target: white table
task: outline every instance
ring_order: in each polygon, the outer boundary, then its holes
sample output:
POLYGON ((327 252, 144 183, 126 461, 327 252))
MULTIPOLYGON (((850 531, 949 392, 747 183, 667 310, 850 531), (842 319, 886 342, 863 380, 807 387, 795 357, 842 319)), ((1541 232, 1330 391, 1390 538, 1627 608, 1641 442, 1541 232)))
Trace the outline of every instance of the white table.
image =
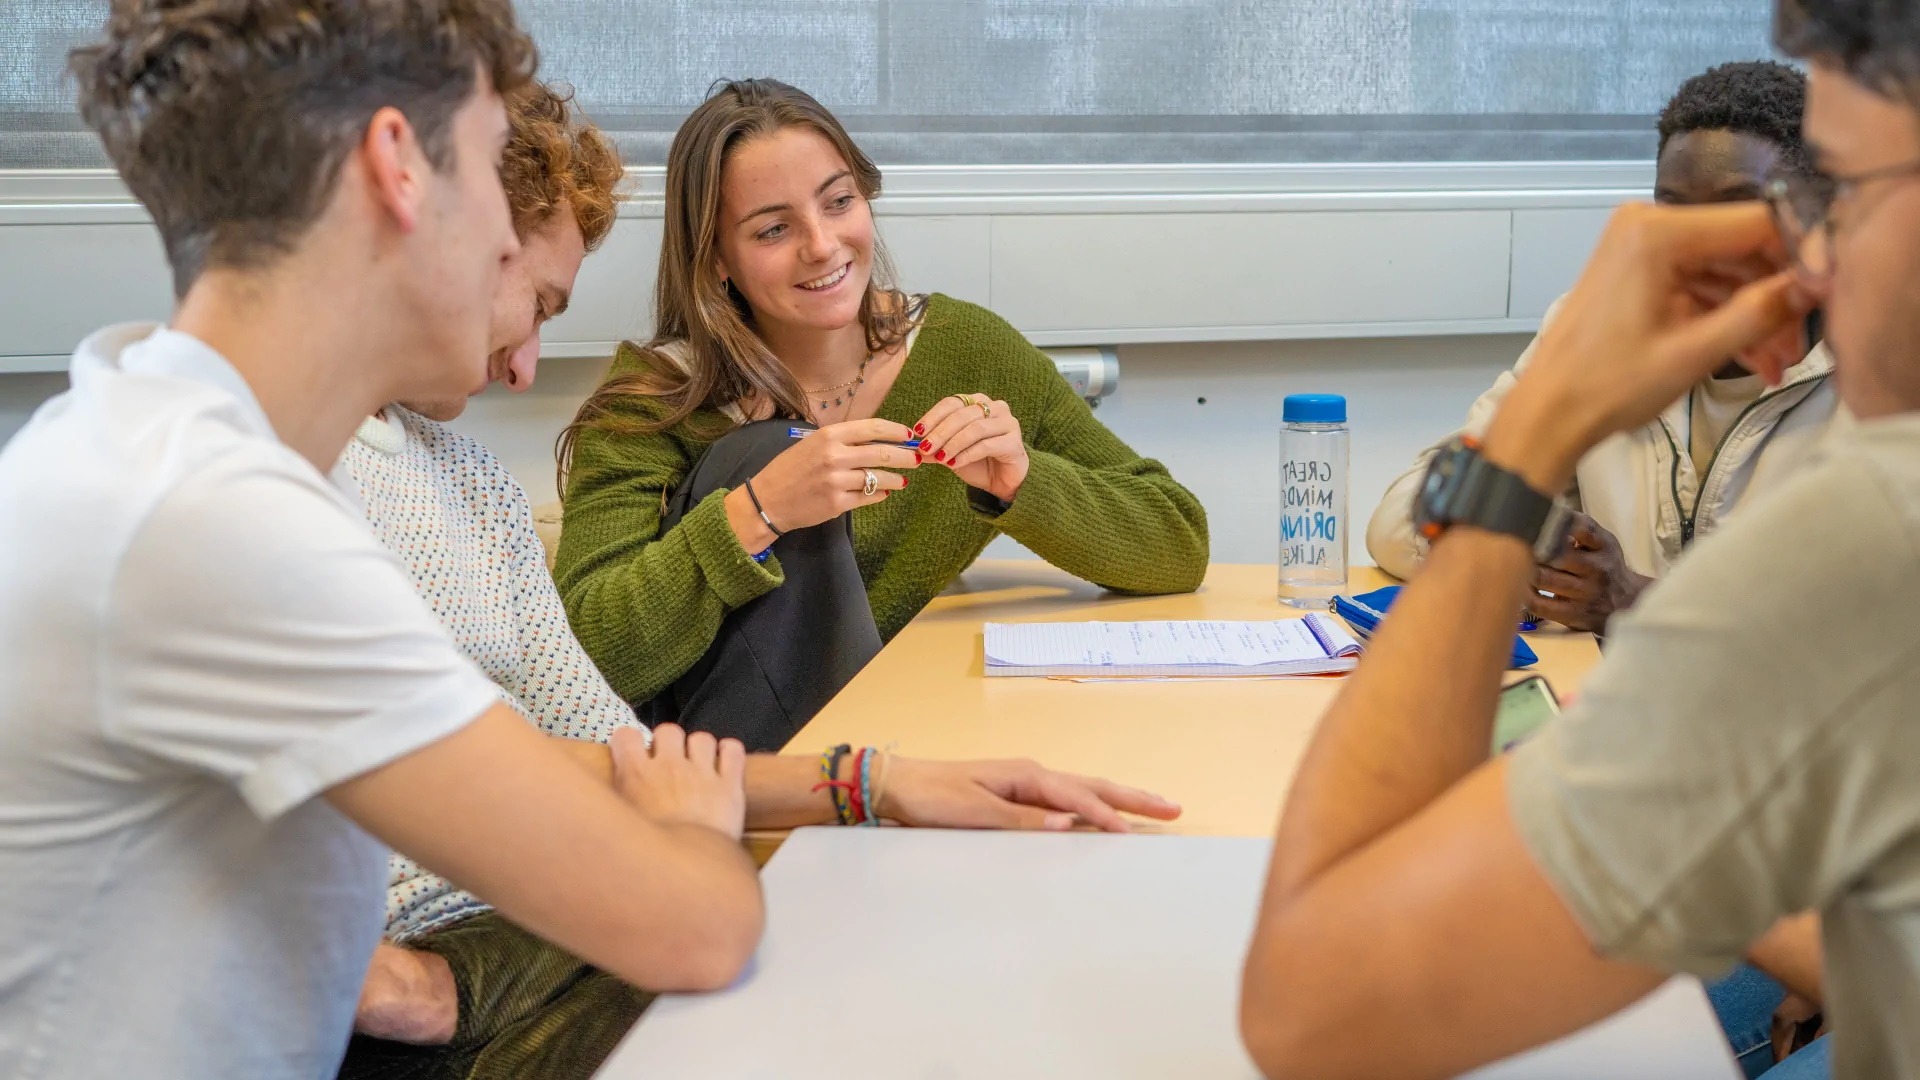
MULTIPOLYGON (((785 1080, 1016 1078, 1158 1078, 1249 1080, 1258 1076, 1237 1039, 1236 1012, 1239 972, 1265 874, 1268 841, 1253 838, 982 833, 921 830, 816 828, 796 831, 765 869, 768 929, 751 969, 734 988, 718 994, 665 996, 648 1011, 598 1074, 604 1078, 779 1078, 785 1080)), ((1697 983, 1678 979, 1615 1020, 1544 1051, 1479 1074, 1485 1080, 1737 1079, 1739 1075, 1697 983)))

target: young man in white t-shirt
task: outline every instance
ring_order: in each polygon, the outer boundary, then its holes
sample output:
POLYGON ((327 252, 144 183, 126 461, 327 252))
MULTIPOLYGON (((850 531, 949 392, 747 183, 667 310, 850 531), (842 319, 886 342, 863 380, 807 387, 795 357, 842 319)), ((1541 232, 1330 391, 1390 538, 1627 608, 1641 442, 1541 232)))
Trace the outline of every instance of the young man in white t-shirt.
POLYGON ((258 0, 242 5, 119 0, 101 41, 73 57, 81 107, 129 188, 152 213, 173 269, 178 305, 167 328, 123 325, 93 334, 74 356, 72 390, 45 405, 0 456, 0 883, 0 1076, 333 1076, 346 1044, 363 975, 379 934, 388 843, 486 896, 513 919, 620 977, 657 988, 710 989, 730 982, 751 955, 764 917, 754 869, 741 848, 743 750, 664 728, 653 739, 616 731, 608 781, 590 775, 501 702, 496 686, 462 656, 330 472, 359 422, 385 402, 457 395, 484 380, 485 322, 502 264, 517 248, 497 170, 508 131, 500 96, 528 80, 534 55, 506 0, 258 0))
MULTIPOLYGON (((386 408, 363 424, 340 461, 355 482, 376 535, 402 561, 417 590, 465 651, 526 718, 592 767, 605 769, 605 741, 620 728, 640 726, 632 708, 613 691, 574 637, 545 561, 526 492, 482 445, 444 426, 468 405, 467 395, 386 408)), ((401 855, 393 856, 387 898, 387 943, 376 950, 342 1076, 469 1076, 494 1074, 507 1064, 525 1076, 587 1075, 609 1053, 651 995, 610 978, 490 911, 484 901, 401 855)), ((573 114, 564 95, 536 81, 506 97, 511 133, 502 174, 521 248, 504 266, 490 321, 489 380, 525 392, 536 379, 541 324, 568 306, 578 268, 611 231, 622 168, 609 141, 573 114)), ((1125 829, 1118 809, 1166 819, 1179 811, 1162 800, 1112 784, 1058 774, 1026 762, 931 762, 884 756, 879 813, 921 825, 982 828, 1060 828, 1078 815, 1103 828, 1125 829)), ((821 755, 752 754, 745 767, 747 822, 765 828, 831 823, 836 807, 820 783, 821 755)), ((851 756, 842 759, 841 778, 849 776, 851 756)))

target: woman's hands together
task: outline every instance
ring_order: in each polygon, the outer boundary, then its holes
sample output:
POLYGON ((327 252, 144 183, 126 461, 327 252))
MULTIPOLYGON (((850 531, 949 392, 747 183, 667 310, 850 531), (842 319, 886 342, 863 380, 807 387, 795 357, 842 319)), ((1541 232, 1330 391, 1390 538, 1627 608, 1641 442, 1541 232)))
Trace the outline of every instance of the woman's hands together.
POLYGON ((913 436, 919 439, 920 452, 929 460, 946 465, 969 486, 987 492, 1005 502, 1013 501, 1028 473, 1030 463, 1020 424, 1007 403, 980 393, 948 395, 935 404, 913 428, 913 436))
POLYGON ((826 426, 810 432, 778 455, 753 477, 751 494, 744 483, 725 498, 729 521, 746 551, 764 551, 776 537, 770 526, 782 533, 821 524, 855 508, 883 501, 888 495, 907 486, 908 479, 901 470, 911 470, 920 463, 920 455, 902 446, 916 438, 905 425, 875 417, 826 426))

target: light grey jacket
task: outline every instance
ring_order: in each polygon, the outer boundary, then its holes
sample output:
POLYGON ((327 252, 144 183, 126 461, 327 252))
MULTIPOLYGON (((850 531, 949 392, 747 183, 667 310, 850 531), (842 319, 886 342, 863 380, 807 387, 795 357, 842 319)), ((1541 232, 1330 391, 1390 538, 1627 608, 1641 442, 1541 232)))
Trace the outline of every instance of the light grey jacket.
MULTIPOLYGON (((1604 440, 1579 461, 1569 499, 1619 540, 1628 568, 1646 576, 1661 577, 1695 537, 1713 531, 1749 494, 1773 486, 1799 464, 1834 421, 1839 404, 1833 381, 1831 353, 1821 344, 1738 417, 1716 450, 1703 477, 1687 451, 1690 435, 1689 399, 1682 397, 1648 425, 1604 440)), ((1413 502, 1429 462, 1451 436, 1426 450, 1387 490, 1368 525, 1367 546, 1377 565, 1403 579, 1416 569, 1426 549, 1411 523, 1413 502)), ((1482 434, 1532 355, 1533 343, 1510 370, 1471 406, 1464 433, 1482 434)), ((1559 302, 1545 316, 1551 321, 1559 302)))

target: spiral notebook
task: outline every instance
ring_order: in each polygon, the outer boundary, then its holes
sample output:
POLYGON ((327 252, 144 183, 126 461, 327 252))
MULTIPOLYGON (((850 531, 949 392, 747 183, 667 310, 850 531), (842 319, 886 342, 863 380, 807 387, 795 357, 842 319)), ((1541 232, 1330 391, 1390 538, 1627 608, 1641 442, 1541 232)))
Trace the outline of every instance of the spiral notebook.
POLYGON ((1056 622, 985 625, 985 674, 993 676, 1255 676, 1328 674, 1353 670, 1362 646, 1335 618, 1316 612, 1299 619, 1261 621, 1056 622))

